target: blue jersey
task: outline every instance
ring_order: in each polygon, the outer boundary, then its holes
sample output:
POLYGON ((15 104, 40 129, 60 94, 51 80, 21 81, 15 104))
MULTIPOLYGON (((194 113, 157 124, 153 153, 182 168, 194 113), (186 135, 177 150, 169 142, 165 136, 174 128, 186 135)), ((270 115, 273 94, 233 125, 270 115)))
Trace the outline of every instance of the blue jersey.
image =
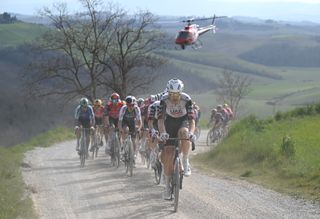
POLYGON ((91 125, 94 125, 94 112, 91 106, 89 106, 88 105, 87 110, 83 110, 85 109, 80 105, 76 108, 75 113, 75 120, 77 120, 82 125, 86 127, 86 128, 91 125))

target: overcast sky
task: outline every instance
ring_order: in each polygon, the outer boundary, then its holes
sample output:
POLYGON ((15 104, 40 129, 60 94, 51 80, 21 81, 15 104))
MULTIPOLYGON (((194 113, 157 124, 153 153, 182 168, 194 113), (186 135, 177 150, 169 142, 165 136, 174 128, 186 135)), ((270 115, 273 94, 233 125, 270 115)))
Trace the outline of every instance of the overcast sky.
MULTIPOLYGON (((232 16, 243 16, 256 17, 266 19, 270 18, 277 20, 306 20, 320 22, 320 0, 113 0, 112 2, 119 4, 123 8, 132 13, 140 9, 147 10, 155 14, 160 15, 187 16, 211 16, 212 14, 232 16)), ((81 7, 78 0, 0 0, 0 13, 7 12, 33 15, 37 14, 37 10, 45 6, 51 6, 55 2, 66 2, 70 11, 79 11, 81 7)))

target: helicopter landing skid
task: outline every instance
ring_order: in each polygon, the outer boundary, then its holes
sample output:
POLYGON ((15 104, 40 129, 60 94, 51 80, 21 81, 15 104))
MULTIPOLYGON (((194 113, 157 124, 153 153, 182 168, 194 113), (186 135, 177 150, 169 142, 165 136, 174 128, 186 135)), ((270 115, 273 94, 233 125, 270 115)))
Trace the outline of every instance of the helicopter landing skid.
POLYGON ((202 48, 202 44, 203 45, 201 41, 199 40, 197 40, 192 46, 192 48, 196 50, 202 48))

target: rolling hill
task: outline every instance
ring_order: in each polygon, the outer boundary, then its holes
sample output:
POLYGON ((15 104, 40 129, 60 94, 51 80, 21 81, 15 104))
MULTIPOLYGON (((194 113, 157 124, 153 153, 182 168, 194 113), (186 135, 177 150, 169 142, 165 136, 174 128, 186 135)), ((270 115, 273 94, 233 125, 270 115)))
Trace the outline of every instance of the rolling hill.
MULTIPOLYGON (((229 18, 216 23, 219 29, 215 35, 209 33, 204 35, 200 39, 204 45, 201 49, 195 50, 189 47, 185 50, 174 50, 174 35, 182 27, 175 23, 162 24, 162 30, 167 32, 171 41, 167 42, 169 49, 160 49, 158 54, 168 58, 168 64, 158 72, 159 76, 148 93, 157 93, 162 90, 168 79, 178 77, 184 81, 187 93, 190 93, 202 109, 204 119, 208 118, 210 108, 216 105, 215 89, 218 83, 217 78, 220 73, 226 69, 252 77, 252 92, 243 100, 240 115, 255 114, 260 117, 272 114, 279 110, 289 109, 295 106, 319 101, 318 95, 320 88, 318 84, 320 80, 319 51, 320 42, 319 38, 320 27, 316 25, 311 26, 295 25, 270 20, 252 23, 229 18), (282 49, 280 45, 287 45, 288 50, 282 49)), ((43 116, 43 125, 41 121, 30 135, 57 125, 63 121, 62 117, 71 119, 73 103, 61 114, 60 110, 45 110, 47 103, 42 99, 32 103, 24 98, 21 81, 30 57, 24 57, 20 52, 23 48, 22 44, 36 39, 48 28, 42 25, 25 23, 7 25, 0 25, 0 51, 1 93, 7 93, 0 98, 4 104, 0 107, 2 121, 6 121, 4 126, 0 129, 5 129, 5 125, 10 124, 8 130, 15 130, 18 123, 9 121, 18 121, 20 115, 26 112, 24 107, 25 103, 37 106, 29 108, 28 115, 33 115, 29 119, 35 118, 38 113, 48 113, 56 115, 51 117, 43 116), (35 109, 39 109, 35 115, 31 112, 35 109), (20 112, 11 109, 19 108, 20 112), (10 116, 4 113, 10 111, 10 116), (8 120, 4 118, 12 118, 8 120)), ((0 136, 1 140, 12 135, 8 134, 0 136)), ((19 138, 11 138, 9 145, 19 138)), ((30 134, 24 134, 23 138, 27 138, 30 134)), ((137 96, 146 97, 145 93, 137 96)))

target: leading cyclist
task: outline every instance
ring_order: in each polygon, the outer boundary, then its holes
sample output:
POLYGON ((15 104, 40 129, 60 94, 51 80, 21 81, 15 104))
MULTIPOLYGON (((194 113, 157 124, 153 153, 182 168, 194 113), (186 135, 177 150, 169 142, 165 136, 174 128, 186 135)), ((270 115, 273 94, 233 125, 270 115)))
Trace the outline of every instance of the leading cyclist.
POLYGON ((166 187, 164 193, 164 199, 168 200, 171 198, 170 183, 170 177, 173 173, 173 163, 175 152, 174 141, 167 139, 170 138, 178 138, 191 139, 189 140, 181 140, 181 152, 183 156, 183 167, 185 176, 191 176, 191 171, 189 162, 189 158, 190 140, 195 142, 196 136, 193 134, 195 129, 195 124, 194 111, 192 105, 192 101, 189 95, 182 92, 184 88, 184 83, 180 80, 175 78, 168 81, 167 85, 167 89, 168 93, 164 94, 161 100, 159 109, 158 122, 160 134, 160 140, 165 142, 164 148, 161 153, 161 160, 163 164, 164 170, 165 179, 166 187))
MULTIPOLYGON (((81 134, 80 129, 80 127, 85 128, 90 128, 92 133, 94 130, 94 113, 92 108, 89 104, 89 102, 87 98, 81 98, 80 103, 75 110, 75 132, 77 139, 76 151, 80 152, 79 151, 79 142, 81 134)), ((87 132, 86 140, 87 139, 86 145, 88 146, 90 141, 90 139, 89 132, 87 132)))

